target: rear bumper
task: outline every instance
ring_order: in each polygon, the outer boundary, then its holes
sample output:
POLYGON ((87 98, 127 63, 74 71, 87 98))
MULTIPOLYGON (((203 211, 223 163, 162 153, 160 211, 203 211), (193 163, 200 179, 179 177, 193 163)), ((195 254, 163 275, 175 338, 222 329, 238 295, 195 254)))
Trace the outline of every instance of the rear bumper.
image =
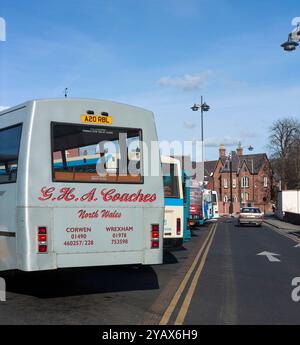
POLYGON ((179 248, 183 246, 183 238, 164 238, 164 242, 163 247, 166 249, 175 248, 179 248))
POLYGON ((152 264, 162 264, 162 257, 160 254, 161 249, 151 249, 153 250, 141 251, 124 252, 122 253, 118 252, 112 253, 99 253, 77 254, 57 254, 57 268, 75 267, 98 266, 126 265, 135 264, 149 265, 152 264))
POLYGON ((261 219, 240 219, 239 218, 238 223, 243 225, 245 224, 250 225, 254 225, 258 226, 262 224, 263 222, 263 220, 261 219))
POLYGON ((31 258, 30 262, 27 263, 27 266, 18 267, 19 270, 28 272, 37 271, 53 270, 63 268, 95 267, 102 266, 132 265, 157 265, 163 263, 163 254, 162 243, 160 243, 160 248, 156 249, 149 249, 141 251, 116 252, 88 253, 76 253, 64 254, 52 253, 53 257, 50 262, 47 254, 44 256, 41 254, 31 258))

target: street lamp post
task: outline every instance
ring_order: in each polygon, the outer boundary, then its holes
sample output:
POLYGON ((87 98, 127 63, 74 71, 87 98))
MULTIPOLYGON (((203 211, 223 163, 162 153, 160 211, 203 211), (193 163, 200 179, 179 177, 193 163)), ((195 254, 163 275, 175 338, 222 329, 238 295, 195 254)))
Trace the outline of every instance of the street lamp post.
POLYGON ((300 38, 300 24, 299 22, 297 26, 288 36, 288 40, 282 44, 281 43, 281 47, 285 50, 284 51, 290 52, 295 51, 298 46, 299 46, 300 38))
POLYGON ((203 96, 201 96, 201 104, 195 104, 191 107, 192 111, 198 111, 200 108, 201 112, 201 132, 202 150, 202 159, 204 163, 204 112, 208 112, 210 110, 210 106, 203 102, 203 96))
MULTIPOLYGON (((253 157, 251 157, 251 162, 252 178, 252 197, 253 205, 254 207, 255 197, 255 190, 254 192, 255 184, 254 186, 255 181, 254 176, 254 166, 253 157)), ((255 149, 250 145, 248 148, 249 151, 251 152, 255 149)))
POLYGON ((233 182, 232 173, 232 157, 230 153, 229 157, 229 161, 230 175, 230 202, 229 211, 230 215, 233 215, 233 191, 232 180, 233 182))

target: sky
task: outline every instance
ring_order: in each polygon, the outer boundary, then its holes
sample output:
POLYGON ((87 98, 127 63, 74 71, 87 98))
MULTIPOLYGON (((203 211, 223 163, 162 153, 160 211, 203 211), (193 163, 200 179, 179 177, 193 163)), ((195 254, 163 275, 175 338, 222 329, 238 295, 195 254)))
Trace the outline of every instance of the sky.
POLYGON ((239 140, 247 154, 249 145, 254 147, 253 153, 267 152, 269 128, 276 119, 291 116, 300 119, 300 49, 292 53, 285 53, 280 46, 293 28, 292 19, 300 16, 300 2, 295 0, 110 0, 0 0, 0 16, 6 21, 6 41, 0 41, 0 108, 16 105, 30 99, 64 97, 64 88, 69 88, 69 97, 107 99, 142 107, 154 111, 160 140, 200 140, 200 112, 192 112, 190 108, 194 103, 199 103, 202 95, 211 108, 204 116, 205 159, 218 159, 218 145, 225 144, 228 150, 236 149, 239 140))

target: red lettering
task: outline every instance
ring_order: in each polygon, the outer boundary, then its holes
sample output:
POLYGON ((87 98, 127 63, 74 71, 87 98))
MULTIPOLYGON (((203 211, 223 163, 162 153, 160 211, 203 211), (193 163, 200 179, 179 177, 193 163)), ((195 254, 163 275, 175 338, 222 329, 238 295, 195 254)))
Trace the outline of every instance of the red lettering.
POLYGON ((95 195, 96 191, 96 188, 93 189, 89 192, 83 195, 80 199, 80 201, 86 201, 90 202, 94 200, 95 195))
POLYGON ((101 213, 102 218, 121 218, 122 214, 121 213, 116 211, 112 212, 107 210, 102 210, 101 213))
POLYGON ((60 191, 61 194, 59 195, 57 199, 58 201, 63 200, 68 202, 73 200, 75 197, 76 196, 72 193, 75 191, 75 188, 62 188, 60 191))
POLYGON ((110 201, 115 202, 117 201, 122 202, 137 202, 141 203, 144 202, 148 202, 153 203, 156 199, 156 194, 143 194, 141 189, 136 193, 131 194, 127 193, 122 194, 118 193, 116 193, 116 189, 112 189, 108 190, 104 189, 101 191, 101 195, 103 199, 103 201, 108 202, 110 201))
POLYGON ((105 202, 107 202, 111 200, 112 196, 116 191, 116 189, 113 189, 106 191, 104 188, 101 192, 102 197, 105 202))
POLYGON ((53 195, 53 193, 55 190, 55 188, 53 187, 49 188, 47 187, 43 187, 41 190, 41 192, 42 196, 38 198, 41 201, 45 201, 51 199, 53 195))

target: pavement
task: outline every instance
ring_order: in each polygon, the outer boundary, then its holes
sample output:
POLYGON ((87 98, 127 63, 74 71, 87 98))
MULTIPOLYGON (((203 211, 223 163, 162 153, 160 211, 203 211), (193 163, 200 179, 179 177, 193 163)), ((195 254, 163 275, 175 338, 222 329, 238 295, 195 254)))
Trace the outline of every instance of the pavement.
POLYGON ((300 225, 291 224, 274 217, 266 217, 264 220, 265 223, 270 225, 287 232, 289 233, 292 232, 300 232, 300 225))

